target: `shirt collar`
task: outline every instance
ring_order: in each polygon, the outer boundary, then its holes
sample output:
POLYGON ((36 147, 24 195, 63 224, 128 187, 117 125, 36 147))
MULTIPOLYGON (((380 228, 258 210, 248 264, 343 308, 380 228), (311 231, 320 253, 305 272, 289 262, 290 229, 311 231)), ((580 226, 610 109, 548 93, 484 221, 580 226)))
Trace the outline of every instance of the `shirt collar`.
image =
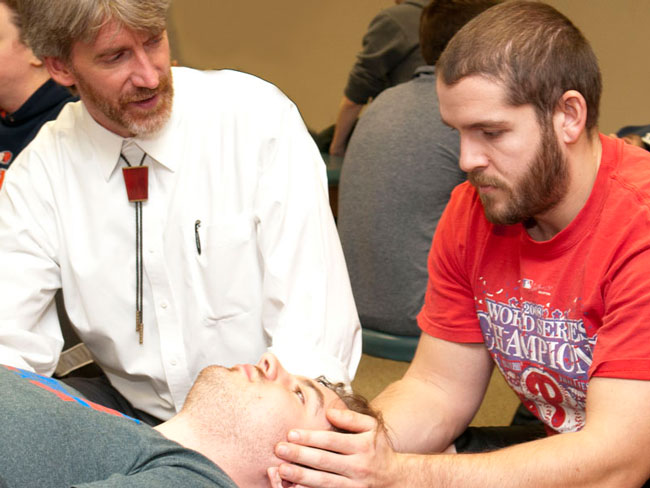
MULTIPOLYGON (((88 138, 88 143, 92 145, 93 152, 98 156, 97 160, 103 176, 107 182, 113 173, 120 164, 119 157, 124 138, 106 129, 94 120, 82 102, 81 125, 84 129, 88 138)), ((137 137, 133 139, 147 154, 157 162, 171 171, 175 173, 181 159, 182 148, 180 143, 175 143, 173 135, 179 131, 174 130, 178 123, 176 111, 172 108, 171 117, 159 132, 152 136, 143 138, 137 137)))

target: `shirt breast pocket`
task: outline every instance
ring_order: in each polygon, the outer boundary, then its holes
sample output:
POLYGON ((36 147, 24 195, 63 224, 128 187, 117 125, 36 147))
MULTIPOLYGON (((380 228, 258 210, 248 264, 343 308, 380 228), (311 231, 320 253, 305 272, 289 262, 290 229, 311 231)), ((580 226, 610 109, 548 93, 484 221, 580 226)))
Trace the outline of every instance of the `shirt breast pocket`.
POLYGON ((202 223, 196 227, 196 256, 193 282, 198 286, 193 291, 196 295, 202 297, 203 319, 207 324, 232 318, 248 312, 259 305, 262 285, 262 276, 255 235, 255 226, 252 218, 240 217, 230 217, 207 223, 202 223))

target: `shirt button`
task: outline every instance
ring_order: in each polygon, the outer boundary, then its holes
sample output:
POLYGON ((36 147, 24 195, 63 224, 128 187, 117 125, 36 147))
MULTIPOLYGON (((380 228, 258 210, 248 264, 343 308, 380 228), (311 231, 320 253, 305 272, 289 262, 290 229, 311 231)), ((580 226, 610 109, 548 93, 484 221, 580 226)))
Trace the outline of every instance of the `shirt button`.
POLYGON ((177 361, 174 359, 170 360, 170 362, 171 366, 175 366, 177 365, 177 361))
POLYGON ((162 301, 164 302, 161 302, 161 308, 166 309, 168 305, 166 301, 162 301))

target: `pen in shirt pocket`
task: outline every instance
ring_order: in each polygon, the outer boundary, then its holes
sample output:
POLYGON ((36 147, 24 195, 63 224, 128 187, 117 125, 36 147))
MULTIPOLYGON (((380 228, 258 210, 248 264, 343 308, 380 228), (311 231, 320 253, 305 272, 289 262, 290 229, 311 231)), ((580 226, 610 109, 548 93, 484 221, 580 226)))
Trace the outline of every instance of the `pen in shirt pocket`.
POLYGON ((201 245, 199 232, 199 228, 201 224, 201 221, 197 219, 195 222, 195 238, 197 251, 198 255, 201 255, 201 245))

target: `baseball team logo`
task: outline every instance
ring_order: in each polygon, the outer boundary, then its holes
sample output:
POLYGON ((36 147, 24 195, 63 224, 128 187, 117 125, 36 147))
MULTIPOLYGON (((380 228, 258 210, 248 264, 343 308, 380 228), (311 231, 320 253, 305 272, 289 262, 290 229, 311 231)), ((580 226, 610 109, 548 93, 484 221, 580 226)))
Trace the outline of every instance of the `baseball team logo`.
MULTIPOLYGON (((584 425, 584 415, 590 368, 597 336, 588 334, 581 313, 569 310, 560 310, 547 303, 535 303, 514 295, 516 290, 500 290, 494 293, 489 292, 477 300, 477 313, 486 346, 507 381, 529 410, 535 413, 549 427, 558 432, 570 432, 578 430, 584 425)), ((546 288, 528 279, 523 279, 520 287, 525 290, 536 289, 542 298, 549 296, 546 288)))

